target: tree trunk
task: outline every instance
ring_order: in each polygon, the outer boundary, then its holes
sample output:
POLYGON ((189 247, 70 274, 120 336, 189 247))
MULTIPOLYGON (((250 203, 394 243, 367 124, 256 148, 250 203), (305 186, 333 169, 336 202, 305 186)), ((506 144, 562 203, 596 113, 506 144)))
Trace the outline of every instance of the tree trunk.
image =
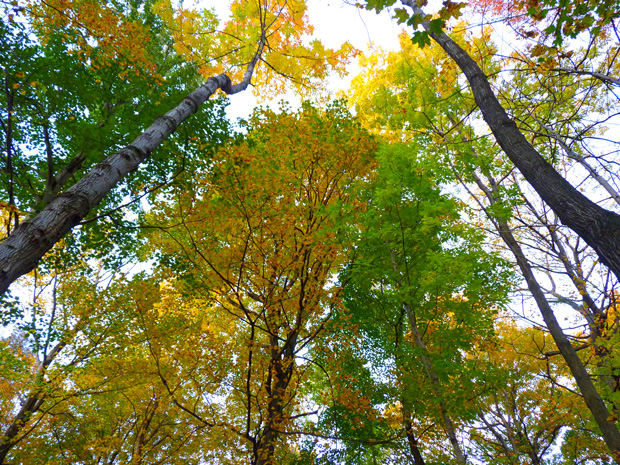
MULTIPOLYGON (((480 410, 478 416, 484 424, 486 429, 493 435, 502 449, 506 458, 509 460, 512 465, 519 465, 519 462, 517 448, 514 442, 514 436, 512 433, 512 428, 508 422, 502 421, 503 426, 506 428, 506 439, 501 433, 497 431, 495 427, 487 421, 482 410, 480 410)), ((497 400, 495 396, 495 401, 497 404, 497 400)))
MULTIPOLYGON (((492 90, 487 78, 475 61, 445 33, 432 34, 428 20, 421 23, 433 40, 438 43, 462 70, 469 82, 477 104, 497 141, 507 155, 544 201, 549 205, 564 224, 575 232, 596 251, 600 259, 616 276, 620 281, 620 215, 604 209, 587 198, 570 184, 535 150, 503 108, 492 90)), ((412 8, 414 15, 425 16, 415 0, 400 0, 403 4, 412 8)))
MULTIPOLYGON (((577 384, 579 389, 601 432, 605 442, 612 454, 614 461, 620 465, 620 433, 615 424, 608 421, 610 414, 606 405, 593 383, 583 363, 559 324, 538 282, 526 257, 511 230, 506 220, 490 218, 495 224, 498 232, 514 256, 526 282, 528 289, 534 298, 549 331, 577 384)), ((475 175, 476 182, 492 205, 496 200, 493 192, 475 175)), ((456 175, 464 185, 457 172, 456 175)))
POLYGON ((424 460, 419 449, 418 442, 413 433, 413 426, 411 418, 411 413, 407 407, 406 408, 405 403, 403 400, 403 421, 406 435, 411 454, 413 457, 415 465, 426 465, 424 460))
POLYGON ((32 219, 23 222, 4 242, 0 243, 0 296, 5 292, 13 281, 33 269, 48 250, 76 225, 126 176, 137 169, 140 164, 183 122, 198 111, 199 107, 219 89, 230 95, 243 91, 249 86, 255 67, 259 60, 266 43, 266 36, 264 30, 254 56, 247 66, 242 81, 233 85, 230 79, 224 74, 212 77, 186 97, 179 105, 158 119, 129 145, 110 156, 96 166, 76 184, 57 197, 32 219))
POLYGON ((256 445, 252 465, 275 465, 275 445, 281 430, 288 387, 294 373, 294 358, 297 334, 293 333, 287 339, 282 350, 278 346, 279 341, 278 337, 272 335, 270 339, 272 356, 269 378, 267 384, 267 389, 269 398, 267 416, 261 436, 256 445))
POLYGON ((416 322, 415 316, 408 303, 404 303, 416 347, 421 349, 422 353, 421 357, 426 373, 432 384, 435 395, 439 401, 439 408, 445 430, 453 449, 457 461, 464 464, 467 463, 465 456, 461 448, 457 438, 455 429, 451 419, 448 414, 441 390, 440 382, 435 372, 426 347, 423 341, 416 322))

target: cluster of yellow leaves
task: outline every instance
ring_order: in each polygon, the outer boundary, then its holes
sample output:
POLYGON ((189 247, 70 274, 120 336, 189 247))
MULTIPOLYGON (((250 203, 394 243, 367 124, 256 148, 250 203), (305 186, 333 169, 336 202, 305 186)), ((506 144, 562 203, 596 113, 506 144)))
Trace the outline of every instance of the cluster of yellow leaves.
POLYGON ((591 420, 583 401, 572 390, 567 368, 560 357, 550 335, 539 328, 517 326, 513 320, 508 318, 498 322, 498 338, 480 349, 487 354, 488 362, 498 372, 497 388, 484 398, 480 411, 486 418, 486 427, 475 427, 470 430, 471 437, 485 448, 489 456, 499 461, 506 457, 541 455, 544 445, 555 442, 558 426, 567 428, 567 438, 561 444, 564 456, 575 457, 597 454, 605 458, 603 441, 589 434, 582 434, 585 424, 591 420), (512 443, 510 455, 501 445, 502 435, 512 443), (569 389, 558 389, 559 385, 566 385, 569 389), (494 425, 493 433, 489 425, 494 425), (539 448, 531 446, 539 443, 539 448))
POLYGON ((604 336, 610 337, 617 333, 618 331, 620 319, 620 313, 618 310, 618 300, 620 296, 616 291, 612 291, 610 298, 611 302, 607 309, 607 311, 603 333, 604 336))
MULTIPOLYGON (((394 52, 387 52, 379 48, 369 55, 362 54, 358 61, 361 71, 352 81, 350 90, 347 95, 349 102, 368 129, 394 141, 408 140, 410 132, 423 132, 428 130, 429 124, 435 123, 435 115, 440 111, 443 116, 452 113, 455 106, 460 104, 453 99, 458 96, 462 98, 462 91, 459 83, 460 69, 438 45, 432 44, 422 49, 412 42, 407 32, 403 31, 399 36, 401 50, 394 52)), ((487 72, 491 72, 489 60, 495 50, 490 38, 490 29, 483 29, 478 36, 470 36, 465 33, 466 23, 458 23, 452 36, 482 67, 487 72)))
POLYGON ((19 218, 23 214, 15 205, 11 205, 5 202, 0 202, 0 220, 2 223, 3 231, 6 232, 11 226, 11 224, 15 215, 19 218))
POLYGON ((26 10, 44 41, 53 34, 63 31, 64 40, 70 44, 69 50, 77 55, 80 60, 96 69, 106 68, 116 64, 122 68, 119 77, 130 80, 134 76, 145 75, 158 78, 156 67, 149 54, 148 47, 150 41, 149 28, 126 17, 126 13, 118 10, 104 0, 50 0, 45 2, 32 1, 28 4, 26 10))
POLYGON ((350 44, 346 43, 338 50, 327 49, 317 39, 306 43, 308 37, 312 37, 313 29, 308 20, 305 0, 236 0, 231 3, 229 19, 221 26, 215 12, 208 10, 191 10, 183 8, 174 8, 169 0, 158 0, 153 8, 172 31, 176 51, 187 60, 197 64, 202 75, 207 77, 225 72, 234 83, 241 81, 247 65, 254 57, 263 39, 265 45, 252 80, 256 93, 268 92, 272 95, 282 93, 290 86, 303 93, 321 84, 322 79, 332 71, 343 74, 350 59, 357 53, 350 44))
POLYGON ((30 378, 35 372, 37 365, 37 361, 33 354, 25 347, 25 341, 19 336, 14 335, 8 339, 0 339, 0 372, 3 374, 0 377, 0 424, 7 425, 11 423, 15 409, 15 400, 27 389, 30 378))

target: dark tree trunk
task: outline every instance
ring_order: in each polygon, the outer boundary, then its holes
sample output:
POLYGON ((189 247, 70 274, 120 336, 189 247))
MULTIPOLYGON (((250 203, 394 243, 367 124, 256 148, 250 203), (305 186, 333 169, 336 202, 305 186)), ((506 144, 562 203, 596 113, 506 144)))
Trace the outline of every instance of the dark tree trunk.
MULTIPOLYGON (((588 199, 560 175, 528 141, 500 104, 492 89, 486 76, 474 60, 445 33, 436 34, 431 32, 428 21, 423 21, 423 25, 432 39, 440 45, 465 74, 484 119, 492 131, 496 140, 510 159, 540 196, 553 210, 563 223, 575 232, 590 246, 597 252, 601 262, 613 272, 620 281, 620 215, 605 209, 588 199)), ((425 16, 414 0, 401 0, 402 3, 412 8, 414 15, 425 16)))
POLYGON ((425 465, 425 462, 421 454, 419 447, 418 442, 413 433, 413 426, 411 418, 411 414, 408 408, 406 408, 403 401, 403 419, 406 435, 410 450, 410 452, 413 457, 415 465, 425 465))
POLYGON ((293 333, 287 339, 282 350, 278 347, 279 339, 273 334, 270 339, 272 359, 270 366, 270 372, 266 388, 269 399, 267 417, 259 439, 256 443, 252 465, 275 465, 275 448, 280 432, 279 426, 283 420, 289 385, 293 375, 295 363, 294 358, 297 334, 293 333))

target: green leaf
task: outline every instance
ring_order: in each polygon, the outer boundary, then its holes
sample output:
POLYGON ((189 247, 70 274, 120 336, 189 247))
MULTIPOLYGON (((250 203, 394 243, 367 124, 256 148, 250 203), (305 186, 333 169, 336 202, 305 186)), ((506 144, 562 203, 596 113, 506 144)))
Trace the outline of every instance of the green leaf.
POLYGON ((426 46, 430 46, 431 42, 430 36, 429 36, 428 32, 424 31, 415 31, 411 39, 411 41, 415 44, 419 46, 417 47, 423 48, 426 46))
POLYGON ((440 18, 432 19, 429 23, 430 33, 435 34, 437 35, 441 33, 443 28, 445 25, 445 20, 440 18))
POLYGON ((397 21, 399 25, 400 24, 406 23, 410 20, 410 16, 407 10, 403 8, 396 8, 394 11, 394 17, 397 21))

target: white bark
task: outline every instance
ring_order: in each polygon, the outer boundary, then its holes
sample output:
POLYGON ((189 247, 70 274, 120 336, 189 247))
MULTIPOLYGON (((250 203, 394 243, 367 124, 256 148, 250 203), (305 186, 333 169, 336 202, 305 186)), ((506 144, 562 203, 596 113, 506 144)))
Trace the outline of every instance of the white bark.
POLYGON ((248 86, 265 44, 264 35, 258 45, 257 53, 247 67, 242 82, 233 85, 228 77, 224 74, 212 77, 190 94, 175 108, 159 118, 130 144, 107 158, 97 165, 77 183, 54 199, 37 215, 21 224, 4 242, 0 243, 0 296, 4 293, 13 281, 35 268, 39 261, 47 251, 99 204, 106 194, 131 172, 135 171, 148 156, 207 100, 220 88, 229 95, 244 91, 248 86))

